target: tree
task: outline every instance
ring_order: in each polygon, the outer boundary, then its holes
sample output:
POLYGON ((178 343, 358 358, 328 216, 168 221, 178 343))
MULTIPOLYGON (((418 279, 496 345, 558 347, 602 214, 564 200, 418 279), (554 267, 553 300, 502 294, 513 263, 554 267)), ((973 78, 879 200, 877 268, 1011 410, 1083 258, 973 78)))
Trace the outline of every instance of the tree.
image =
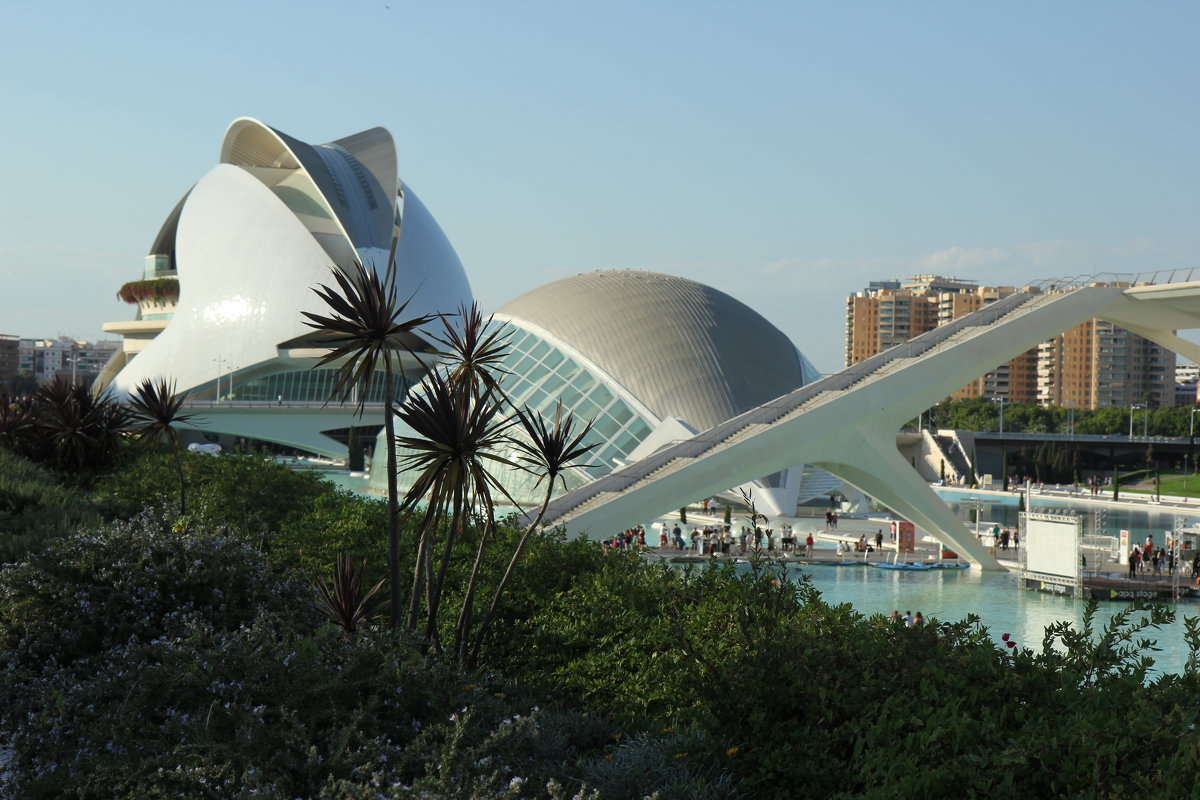
MULTIPOLYGON (((475 302, 469 308, 460 306, 457 316, 441 318, 442 332, 432 337, 444 348, 437 352, 442 366, 430 374, 399 412, 415 435, 400 440, 407 450, 403 464, 418 473, 403 501, 406 510, 425 500, 426 509, 420 530, 406 625, 415 628, 419 614, 422 587, 426 592, 427 640, 438 650, 440 646, 437 619, 446 575, 455 543, 465 531, 470 509, 477 509, 485 523, 467 588, 464 610, 468 615, 484 552, 494 527, 492 489, 507 494, 486 468, 491 463, 515 466, 511 461, 498 455, 499 446, 508 442, 504 432, 514 423, 503 411, 509 403, 497 379, 508 351, 507 332, 495 326, 491 317, 485 320, 475 302), (436 576, 432 567, 432 548, 441 521, 449 520, 443 550, 436 576)), ((455 652, 463 646, 462 613, 456 631, 455 652)))
POLYGON ((488 462, 513 466, 512 462, 498 454, 506 440, 505 432, 512 423, 503 413, 501 402, 494 389, 486 389, 478 396, 450 382, 435 370, 418 386, 398 413, 413 434, 398 438, 398 444, 405 448, 402 467, 415 475, 402 503, 405 510, 414 509, 419 502, 427 504, 418 540, 417 557, 406 622, 410 629, 417 627, 422 588, 426 599, 426 637, 436 650, 440 649, 437 619, 445 576, 454 546, 468 519, 467 509, 475 508, 486 521, 493 519, 493 491, 505 491, 487 469, 488 462), (444 521, 448 524, 436 576, 431 566, 437 530, 444 521))
POLYGON ((187 394, 176 394, 174 382, 168 383, 165 378, 153 382, 149 379, 144 379, 129 398, 133 429, 143 438, 151 441, 164 439, 168 442, 175 462, 180 492, 180 517, 186 515, 186 486, 175 425, 192 420, 197 415, 181 413, 187 394))
POLYGON ((329 351, 315 366, 337 363, 337 379, 329 397, 345 404, 357 390, 357 413, 361 415, 368 395, 378 373, 382 370, 384 382, 384 422, 387 451, 389 570, 389 595, 393 627, 398 626, 401 616, 399 536, 399 505, 396 470, 396 439, 393 414, 394 404, 393 376, 400 370, 400 351, 412 354, 425 346, 415 331, 437 317, 431 314, 401 319, 412 298, 400 302, 395 284, 396 264, 390 261, 382 278, 373 265, 370 270, 356 259, 349 267, 336 266, 332 272, 336 286, 320 285, 314 289, 331 313, 325 314, 302 312, 306 325, 315 330, 314 341, 329 347, 329 351))

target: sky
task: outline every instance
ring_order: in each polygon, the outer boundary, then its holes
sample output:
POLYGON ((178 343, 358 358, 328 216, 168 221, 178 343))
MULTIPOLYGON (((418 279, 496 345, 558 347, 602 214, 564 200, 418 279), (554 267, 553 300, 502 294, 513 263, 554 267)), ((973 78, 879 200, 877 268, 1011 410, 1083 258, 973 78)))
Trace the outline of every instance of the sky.
POLYGON ((596 269, 646 269, 679 275, 710 284, 749 305, 786 333, 822 372, 842 368, 845 297, 872 281, 934 272, 1001 286, 1060 276, 1200 267, 1198 136, 1199 3, 983 3, 627 1, 468 2, 208 0, 204 3, 66 2, 8 4, 0 59, 5 155, 0 165, 0 334, 97 339, 104 321, 130 319, 134 310, 114 298, 120 284, 140 277, 143 259, 171 207, 217 162, 222 136, 233 119, 248 115, 309 143, 324 143, 376 125, 388 128, 396 140, 399 172, 437 219, 463 261, 477 298, 487 311, 549 281, 596 269))

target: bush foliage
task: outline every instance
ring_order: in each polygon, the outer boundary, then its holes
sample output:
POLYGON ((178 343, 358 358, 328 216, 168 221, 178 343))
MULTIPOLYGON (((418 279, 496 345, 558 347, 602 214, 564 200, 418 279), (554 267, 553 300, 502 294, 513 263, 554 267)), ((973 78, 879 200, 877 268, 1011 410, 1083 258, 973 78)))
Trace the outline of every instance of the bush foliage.
POLYGON ((61 486, 47 471, 18 455, 0 448, 0 563, 13 561, 41 547, 45 542, 72 532, 83 525, 98 521, 98 517, 89 504, 80 498, 77 492, 61 486))
MULTIPOLYGON (((188 458, 194 514, 173 517, 170 463, 155 455, 100 483, 94 499, 111 516, 148 503, 128 521, 88 527, 0 569, 0 738, 13 757, 0 797, 59 797, 586 798, 916 797, 943 793, 967 797, 1189 797, 1199 764, 1200 622, 1188 620, 1193 655, 1182 675, 1151 676, 1147 639, 1173 612, 1161 606, 1133 607, 1104 624, 1093 607, 1082 626, 1054 625, 1043 642, 1004 648, 973 618, 908 629, 825 602, 802 578, 771 562, 677 570, 553 534, 533 537, 472 671, 427 654, 424 642, 377 624, 346 638, 316 613, 310 576, 326 572, 344 550, 383 560, 384 504, 347 495, 320 481, 256 457, 188 458), (1130 753, 1155 755, 1131 769, 1130 753)), ((521 533, 505 526, 498 533, 481 580, 498 579, 521 533)), ((446 586, 457 587, 472 568, 477 532, 467 527, 446 586)), ((452 590, 445 600, 452 610, 462 599, 452 590)))

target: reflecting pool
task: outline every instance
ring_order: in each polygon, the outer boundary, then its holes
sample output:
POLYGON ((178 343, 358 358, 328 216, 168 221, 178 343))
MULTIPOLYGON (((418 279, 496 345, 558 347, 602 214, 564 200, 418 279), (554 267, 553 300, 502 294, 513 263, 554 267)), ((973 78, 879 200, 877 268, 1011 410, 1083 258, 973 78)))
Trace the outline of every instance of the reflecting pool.
MULTIPOLYGON (((1013 634, 1020 646, 1040 650, 1046 626, 1062 620, 1078 623, 1082 617, 1084 602, 1060 596, 1018 589, 1015 576, 1008 573, 983 572, 977 569, 900 572, 863 566, 841 567, 820 565, 804 566, 790 565, 789 576, 807 575, 826 602, 833 604, 849 603, 862 614, 889 614, 894 610, 920 612, 926 617, 955 622, 971 614, 978 616, 998 643, 1003 633, 1013 634)), ((1183 615, 1200 616, 1200 604, 1193 600, 1183 600, 1176 603, 1177 621, 1146 636, 1157 640, 1161 652, 1153 653, 1156 671, 1181 672, 1187 656, 1184 634, 1183 615)), ((1098 626, 1106 624, 1114 613, 1124 608, 1125 604, 1102 602, 1099 609, 1098 626)))

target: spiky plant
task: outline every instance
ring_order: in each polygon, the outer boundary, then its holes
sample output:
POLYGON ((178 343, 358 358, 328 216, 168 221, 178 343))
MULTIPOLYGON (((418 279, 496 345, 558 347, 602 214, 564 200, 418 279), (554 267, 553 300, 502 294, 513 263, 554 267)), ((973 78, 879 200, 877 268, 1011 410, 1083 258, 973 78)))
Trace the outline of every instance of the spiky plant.
POLYGON ((339 554, 329 583, 318 577, 314 582, 318 592, 318 598, 314 604, 319 612, 342 630, 349 639, 353 640, 359 628, 379 617, 386 599, 376 596, 386 580, 381 579, 367 590, 365 577, 368 560, 339 554))
POLYGON ((115 457, 123 431, 128 421, 128 412, 107 392, 96 395, 83 385, 73 383, 64 376, 59 376, 36 392, 32 408, 37 432, 36 439, 40 440, 40 457, 66 472, 77 472, 95 469, 110 462, 115 457))
MULTIPOLYGON (((510 437, 510 441, 517 451, 517 466, 537 476, 535 487, 544 481, 546 486, 541 505, 533 521, 523 533, 495 590, 492 600, 471 646, 468 660, 472 662, 476 659, 480 645, 493 619, 502 597, 530 538, 540 525, 550 501, 557 481, 562 481, 565 489, 564 473, 568 469, 590 466, 581 462, 596 445, 585 441, 594 425, 590 421, 577 431, 573 413, 564 413, 561 401, 557 406, 552 424, 536 412, 518 412, 516 418, 524 434, 510 437)), ((460 647, 466 648, 469 637, 471 596, 465 599, 459 622, 460 647)))
POLYGON ((148 441, 166 440, 170 447, 176 467, 180 496, 180 516, 186 516, 186 483, 181 460, 178 435, 174 426, 187 422, 194 422, 196 415, 182 412, 188 393, 176 393, 174 382, 161 378, 156 381, 145 379, 136 387, 128 402, 132 417, 132 427, 139 436, 148 441))
POLYGON ((431 314, 402 319, 412 298, 400 302, 395 284, 396 264, 391 259, 382 277, 374 266, 369 269, 357 260, 347 267, 338 266, 333 269, 334 285, 320 285, 313 290, 327 306, 328 314, 302 312, 307 326, 314 329, 316 339, 330 350, 315 366, 336 363, 336 380, 330 396, 343 404, 357 391, 356 412, 361 415, 369 392, 378 374, 382 371, 384 382, 384 422, 387 453, 389 565, 388 572, 392 624, 397 626, 401 618, 399 534, 399 503, 396 470, 393 375, 400 371, 401 352, 413 354, 424 346, 415 331, 437 318, 431 314))
POLYGON ((447 364, 447 380, 452 385, 465 387, 477 397, 486 389, 500 395, 499 377, 509 373, 502 365, 509 352, 510 329, 495 326, 493 317, 484 318, 477 303, 473 302, 470 307, 460 306, 458 315, 443 317, 443 333, 434 337, 445 349, 437 354, 447 364))
POLYGON ((466 526, 469 509, 476 508, 486 521, 494 517, 493 491, 506 492, 489 471, 490 465, 516 466, 499 452, 507 441, 506 432, 513 422, 503 413, 501 399, 489 388, 477 396, 463 384, 453 384, 436 371, 429 374, 398 413, 413 433, 397 440, 406 451, 402 466, 415 476, 402 504, 407 510, 424 501, 427 510, 422 524, 407 619, 409 628, 417 627, 422 587, 426 593, 427 638, 435 649, 439 649, 437 622, 442 590, 454 543, 466 526), (449 521, 436 576, 431 567, 435 534, 441 520, 449 521))

